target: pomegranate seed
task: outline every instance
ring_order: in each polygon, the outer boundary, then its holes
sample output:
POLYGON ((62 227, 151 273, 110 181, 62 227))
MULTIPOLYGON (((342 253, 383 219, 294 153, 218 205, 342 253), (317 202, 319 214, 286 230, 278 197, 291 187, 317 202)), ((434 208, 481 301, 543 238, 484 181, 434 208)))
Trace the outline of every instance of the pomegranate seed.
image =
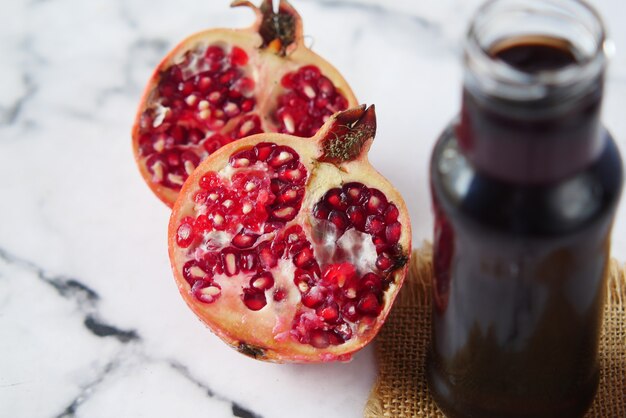
POLYGON ((254 147, 254 151, 257 157, 258 161, 266 161, 269 157, 273 150, 276 146, 276 144, 272 143, 259 143, 254 147))
POLYGON ((353 226, 359 231, 363 232, 365 228, 365 224, 366 218, 365 211, 362 207, 354 206, 349 206, 346 212, 348 218, 353 226))
POLYGON ((346 183, 342 188, 347 200, 350 205, 361 206, 365 204, 370 196, 369 190, 363 184, 355 182, 346 183))
POLYGON ((210 89, 213 84, 213 80, 209 77, 205 76, 206 77, 201 77, 198 82, 198 88, 201 93, 207 93, 210 89))
POLYGON ((352 331, 349 325, 343 322, 336 326, 336 327, 333 333, 335 335, 341 340, 338 344, 340 344, 351 339, 352 337, 352 331))
POLYGON ((319 286, 312 286, 306 293, 302 295, 302 301, 303 305, 309 308, 315 309, 322 304, 325 298, 325 291, 319 286))
POLYGON ((341 189, 336 188, 328 191, 324 197, 324 199, 330 208, 343 212, 347 209, 347 204, 345 195, 342 193, 341 189))
POLYGON ((342 310, 342 314, 344 318, 352 322, 356 322, 360 319, 360 315, 357 309, 355 302, 348 302, 343 306, 342 310))
POLYGON ((221 256, 224 269, 224 273, 229 276, 233 276, 239 273, 240 269, 239 264, 239 253, 233 249, 227 248, 222 251, 221 256))
POLYGON ((387 200, 383 193, 376 189, 370 189, 370 193, 371 195, 367 203, 366 208, 368 214, 383 214, 387 208, 387 200))
POLYGON ((213 45, 207 48, 205 52, 205 58, 208 60, 215 61, 219 61, 223 59, 225 55, 225 54, 224 50, 219 46, 213 45))
POLYGON ((256 311, 261 309, 266 306, 267 302, 266 297, 264 292, 255 289, 243 288, 243 294, 242 299, 246 307, 251 310, 256 311))
POLYGON ((287 185, 280 190, 277 194, 276 199, 279 203, 288 204, 300 204, 304 196, 304 190, 302 187, 291 185, 287 185))
POLYGON ((357 310, 361 313, 365 315, 372 316, 377 316, 381 311, 381 306, 376 295, 373 293, 367 293, 360 299, 357 305, 357 310))
POLYGON ((270 269, 276 266, 278 261, 278 257, 274 253, 267 242, 265 242, 258 246, 258 254, 260 265, 266 269, 270 269))
POLYGON ((283 168, 279 170, 277 174, 279 179, 285 182, 297 185, 303 185, 306 181, 307 175, 307 171, 305 167, 300 162, 297 167, 292 169, 287 168, 283 168))
POLYGON ((382 271, 386 272, 386 271, 390 270, 393 266, 393 261, 389 256, 388 254, 383 252, 377 258, 376 263, 376 267, 382 271))
POLYGON ((177 230, 176 239, 178 246, 182 248, 186 248, 190 246, 193 241, 195 237, 192 225, 188 223, 181 223, 177 230))
POLYGON ((218 299, 221 294, 221 287, 217 284, 204 280, 200 280, 195 283, 192 289, 192 294, 200 301, 204 303, 213 303, 218 299))
POLYGON ((346 282, 351 278, 356 277, 356 272, 355 268, 352 264, 348 263, 343 263, 341 264, 331 264, 326 268, 322 278, 322 282, 327 286, 338 287, 343 287, 346 282))
POLYGON ((238 47, 235 46, 232 48, 230 60, 231 58, 231 65, 240 66, 246 65, 248 61, 248 54, 242 49, 238 47))
POLYGON ((380 277, 374 273, 368 273, 361 278, 361 285, 362 289, 367 289, 375 293, 379 293, 382 289, 382 281, 380 277))
POLYGON ((331 323, 336 322, 339 318, 339 313, 338 306, 336 303, 332 303, 321 307, 316 310, 316 313, 323 318, 326 322, 331 323))
POLYGON ((257 270, 258 261, 257 254, 252 250, 248 251, 243 251, 240 256, 240 267, 242 271, 247 273, 254 272, 257 270))
POLYGON ((183 276, 188 283, 193 286, 196 281, 203 279, 208 280, 211 276, 209 273, 199 266, 199 263, 195 260, 188 260, 183 267, 182 272, 183 276))
POLYGON ((298 160, 298 157, 296 153, 292 148, 284 146, 276 146, 270 155, 267 161, 268 165, 274 168, 277 168, 298 160))
POLYGON ((276 289, 274 292, 273 297, 274 301, 279 302, 285 299, 287 295, 287 292, 283 289, 276 289))
POLYGON ((285 222, 289 221, 295 218, 298 212, 294 207, 289 206, 285 206, 279 205, 272 210, 271 214, 274 219, 279 220, 285 222))
POLYGON ((385 221, 387 224, 391 224, 397 221, 399 215, 399 211, 395 204, 391 203, 387 208, 385 212, 385 221))
POLYGON ((193 227, 194 233, 200 235, 204 232, 211 229, 211 223, 208 218, 207 215, 203 214, 197 217, 194 221, 193 227))
POLYGON ((367 217, 364 230, 366 232, 373 235, 377 235, 384 231, 385 227, 384 220, 379 216, 375 215, 371 215, 367 217))
POLYGON ((401 229, 402 231, 401 225, 399 222, 395 222, 392 224, 387 226, 385 230, 385 235, 387 242, 391 245, 395 244, 399 241, 401 234, 401 229))
POLYGON ((327 205, 323 202, 319 202, 315 204, 315 205, 312 212, 315 218, 320 219, 324 219, 324 220, 328 219, 330 212, 330 210, 327 205))
POLYGON ((249 248, 253 246, 257 239, 258 239, 259 235, 245 230, 241 230, 232 240, 232 244, 236 247, 242 249, 249 248))
POLYGON ((311 331, 310 338, 310 344, 316 348, 327 348, 330 344, 330 337, 328 332, 323 330, 316 329, 316 330, 311 331))
POLYGON ((270 272, 262 272, 250 278, 250 287, 255 289, 262 290, 267 290, 274 286, 274 278, 270 272))
POLYGON ((293 260, 294 265, 298 267, 302 268, 309 264, 314 258, 313 252, 311 248, 309 247, 310 248, 305 248, 301 251, 297 253, 293 260))
POLYGON ((343 233, 350 225, 349 220, 345 213, 335 210, 333 210, 329 213, 328 220, 333 223, 339 232, 343 233))
POLYGON ((294 283, 301 293, 306 293, 311 287, 315 282, 313 274, 309 271, 297 268, 294 274, 294 283))
POLYGON ((263 229, 263 233, 270 233, 280 229, 284 226, 284 222, 276 221, 272 221, 270 222, 266 222, 263 229))
POLYGON ((209 190, 219 186, 222 184, 221 180, 218 174, 214 172, 209 172, 202 176, 199 181, 199 185, 202 189, 209 190))

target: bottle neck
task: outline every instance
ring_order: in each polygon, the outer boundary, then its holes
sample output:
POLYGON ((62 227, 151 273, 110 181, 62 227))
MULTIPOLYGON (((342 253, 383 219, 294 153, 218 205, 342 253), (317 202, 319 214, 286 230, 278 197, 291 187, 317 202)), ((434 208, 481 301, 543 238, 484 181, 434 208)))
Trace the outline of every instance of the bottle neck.
POLYGON ((461 149, 476 169, 501 180, 524 184, 552 182, 567 177, 585 168, 599 156, 605 141, 600 120, 605 63, 603 26, 596 14, 584 4, 576 1, 552 0, 497 0, 488 3, 478 13, 472 22, 465 49, 465 73, 461 117, 456 131, 461 149))

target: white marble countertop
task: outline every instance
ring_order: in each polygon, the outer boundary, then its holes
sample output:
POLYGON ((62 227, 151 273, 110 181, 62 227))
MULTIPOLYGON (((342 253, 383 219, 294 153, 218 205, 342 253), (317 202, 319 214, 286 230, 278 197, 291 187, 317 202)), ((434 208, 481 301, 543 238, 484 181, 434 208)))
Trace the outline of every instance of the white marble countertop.
MULTIPOLYGON (((152 195, 137 172, 131 151, 129 134, 139 97, 153 67, 167 50, 188 34, 212 26, 248 26, 252 13, 228 8, 229 0, 152 0, 4 0, 0 20, 0 195, 0 415, 6 417, 312 417, 360 417, 376 373, 371 346, 365 349, 348 364, 278 365, 254 361, 234 352, 206 329, 182 302, 171 276, 165 239, 169 210, 152 195)), ((460 40, 478 1, 456 0, 422 1, 406 0, 292 0, 305 18, 305 31, 314 41, 314 49, 335 64, 349 81, 360 99, 377 105, 379 132, 370 160, 404 193, 414 225, 414 243, 430 237, 432 221, 427 183, 427 162, 435 138, 459 108, 460 78, 460 40)), ((593 1, 604 16, 617 47, 608 78, 604 120, 626 151, 626 10, 618 0, 593 1)), ((626 203, 619 211, 613 243, 613 255, 626 261, 626 203)))

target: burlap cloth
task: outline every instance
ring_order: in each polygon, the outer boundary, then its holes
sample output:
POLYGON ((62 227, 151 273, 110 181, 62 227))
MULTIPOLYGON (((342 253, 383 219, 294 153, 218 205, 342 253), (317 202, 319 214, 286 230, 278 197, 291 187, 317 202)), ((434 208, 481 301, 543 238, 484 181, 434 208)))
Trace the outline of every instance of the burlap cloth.
MULTIPOLYGON (((379 369, 379 375, 365 409, 365 418, 394 417, 445 417, 435 404, 428 390, 423 366, 430 339, 430 326, 431 314, 430 287, 432 272, 431 258, 433 253, 429 245, 425 245, 423 249, 414 251, 406 283, 402 289, 386 323, 375 341, 375 351, 379 369)), ((626 271, 613 259, 607 284, 608 288, 602 331, 600 353, 601 372, 598 393, 586 418, 626 418, 626 271)))

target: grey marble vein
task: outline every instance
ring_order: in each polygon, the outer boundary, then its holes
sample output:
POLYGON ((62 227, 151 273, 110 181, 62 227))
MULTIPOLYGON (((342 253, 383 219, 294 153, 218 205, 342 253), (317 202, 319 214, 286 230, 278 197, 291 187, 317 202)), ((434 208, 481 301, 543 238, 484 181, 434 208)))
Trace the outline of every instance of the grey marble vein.
POLYGON ((217 394, 214 390, 207 386, 191 374, 190 370, 182 364, 173 360, 166 362, 173 370, 177 371, 180 375, 200 388, 210 397, 222 401, 230 403, 231 405, 233 416, 241 418, 262 418, 262 416, 244 407, 238 403, 221 395, 217 394))

